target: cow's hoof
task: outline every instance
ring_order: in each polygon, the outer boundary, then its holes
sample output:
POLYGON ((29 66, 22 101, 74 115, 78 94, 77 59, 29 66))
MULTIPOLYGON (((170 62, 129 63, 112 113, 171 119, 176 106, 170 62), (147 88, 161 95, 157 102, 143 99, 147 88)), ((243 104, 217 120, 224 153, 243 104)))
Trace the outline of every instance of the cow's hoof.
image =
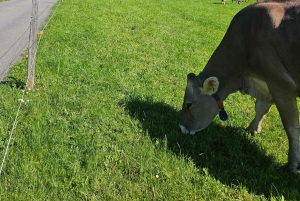
POLYGON ((245 129, 253 135, 256 134, 261 134, 262 129, 261 128, 261 127, 257 125, 252 122, 253 123, 249 123, 251 124, 245 129))
POLYGON ((248 127, 246 129, 247 133, 248 132, 253 136, 257 134, 261 134, 261 130, 253 129, 252 129, 248 127))

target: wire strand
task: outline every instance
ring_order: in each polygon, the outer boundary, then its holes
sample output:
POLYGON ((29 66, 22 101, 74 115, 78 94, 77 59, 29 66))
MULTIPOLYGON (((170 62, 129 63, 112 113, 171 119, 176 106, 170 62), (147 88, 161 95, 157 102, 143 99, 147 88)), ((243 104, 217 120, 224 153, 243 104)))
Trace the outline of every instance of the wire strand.
MULTIPOLYGON (((25 31, 12 45, 0 58, 0 60, 15 46, 18 41, 20 41, 19 42, 18 46, 10 60, 8 64, 4 69, 4 70, 0 75, 0 82, 2 81, 5 76, 8 72, 12 63, 16 58, 25 48, 28 44, 30 42, 26 42, 24 46, 20 49, 20 47, 24 39, 24 37, 29 30, 30 28, 30 24, 25 31)), ((38 19, 37 20, 40 18, 50 5, 50 4, 38 15, 38 19)), ((47 26, 52 16, 52 14, 46 24, 47 26)), ((43 30, 44 30, 46 26, 44 26, 43 30)))
MULTIPOLYGON (((13 125, 11 130, 9 134, 9 138, 5 151, 1 165, 0 170, 0 176, 1 176, 4 165, 8 152, 9 148, 13 135, 13 133, 17 125, 17 121, 20 111, 22 104, 24 101, 25 92, 27 87, 28 79, 28 77, 27 76, 26 86, 25 86, 23 91, 22 92, 22 97, 20 100, 20 101, 13 125)), ((29 69, 29 71, 32 71, 33 65, 35 63, 36 59, 37 52, 39 45, 40 41, 42 37, 39 37, 33 59, 33 62, 29 69)), ((42 30, 43 32, 52 18, 58 7, 58 5, 55 10, 52 13, 49 19, 46 24, 42 30)))
POLYGON ((23 99, 20 99, 19 107, 18 108, 15 119, 13 123, 13 125, 9 135, 9 138, 5 151, 2 162, 0 169, 0 174, 1 176, 2 172, 4 166, 4 162, 5 162, 8 151, 12 138, 14 130, 17 124, 17 118, 18 118, 21 107, 21 106, 23 102, 24 94, 25 94, 23 91, 22 98, 23 99))
MULTIPOLYGON (((1 82, 7 73, 9 69, 12 62, 14 61, 18 54, 16 53, 18 52, 25 35, 29 29, 31 27, 28 27, 26 31, 23 34, 9 49, 9 50, 4 53, 0 59, 4 57, 12 48, 16 43, 19 39, 20 41, 17 48, 14 53, 10 60, 10 61, 5 69, 0 76, 0 80, 1 82)), ((26 45, 27 47, 28 42, 27 42, 20 51, 21 52, 25 47, 26 45)))

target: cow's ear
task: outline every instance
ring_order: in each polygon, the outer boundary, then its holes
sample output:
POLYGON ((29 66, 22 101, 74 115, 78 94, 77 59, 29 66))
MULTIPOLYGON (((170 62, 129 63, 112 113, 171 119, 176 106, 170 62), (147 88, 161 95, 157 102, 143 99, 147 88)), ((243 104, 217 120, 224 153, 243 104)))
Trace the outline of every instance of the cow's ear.
POLYGON ((219 82, 217 78, 215 77, 210 77, 206 79, 203 84, 202 93, 204 94, 208 94, 210 95, 215 93, 216 92, 217 92, 219 86, 219 82))

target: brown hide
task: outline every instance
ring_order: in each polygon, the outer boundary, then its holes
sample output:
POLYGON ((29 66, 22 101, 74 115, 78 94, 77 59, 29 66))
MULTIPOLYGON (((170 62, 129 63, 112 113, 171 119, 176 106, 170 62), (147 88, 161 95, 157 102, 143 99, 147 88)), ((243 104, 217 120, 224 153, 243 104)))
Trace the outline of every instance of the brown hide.
POLYGON ((249 94, 257 99, 255 108, 256 114, 255 118, 250 124, 248 128, 249 132, 261 132, 261 124, 263 117, 269 110, 271 105, 275 104, 279 112, 286 132, 288 136, 289 142, 288 167, 291 172, 296 173, 300 162, 299 139, 299 117, 296 99, 300 91, 300 0, 288 1, 278 1, 264 1, 253 4, 240 11, 233 19, 222 41, 213 54, 205 67, 199 76, 189 75, 188 82, 186 89, 180 123, 181 132, 193 134, 203 129, 212 121, 214 116, 217 114, 216 109, 217 99, 225 100, 229 94, 239 91, 243 94, 249 94), (209 98, 210 95, 201 93, 205 80, 214 76, 219 87, 213 96, 218 98, 209 98))

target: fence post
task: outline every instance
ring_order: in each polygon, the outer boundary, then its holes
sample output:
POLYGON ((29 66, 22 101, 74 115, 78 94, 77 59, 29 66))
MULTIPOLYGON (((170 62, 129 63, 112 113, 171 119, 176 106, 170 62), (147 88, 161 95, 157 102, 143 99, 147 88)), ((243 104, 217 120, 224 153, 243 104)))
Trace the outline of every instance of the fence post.
POLYGON ((40 0, 32 0, 32 8, 31 17, 30 28, 29 43, 28 62, 28 70, 27 81, 26 86, 29 90, 33 88, 34 84, 35 67, 36 53, 36 49, 37 43, 36 45, 37 37, 37 28, 38 6, 38 1, 40 0))

